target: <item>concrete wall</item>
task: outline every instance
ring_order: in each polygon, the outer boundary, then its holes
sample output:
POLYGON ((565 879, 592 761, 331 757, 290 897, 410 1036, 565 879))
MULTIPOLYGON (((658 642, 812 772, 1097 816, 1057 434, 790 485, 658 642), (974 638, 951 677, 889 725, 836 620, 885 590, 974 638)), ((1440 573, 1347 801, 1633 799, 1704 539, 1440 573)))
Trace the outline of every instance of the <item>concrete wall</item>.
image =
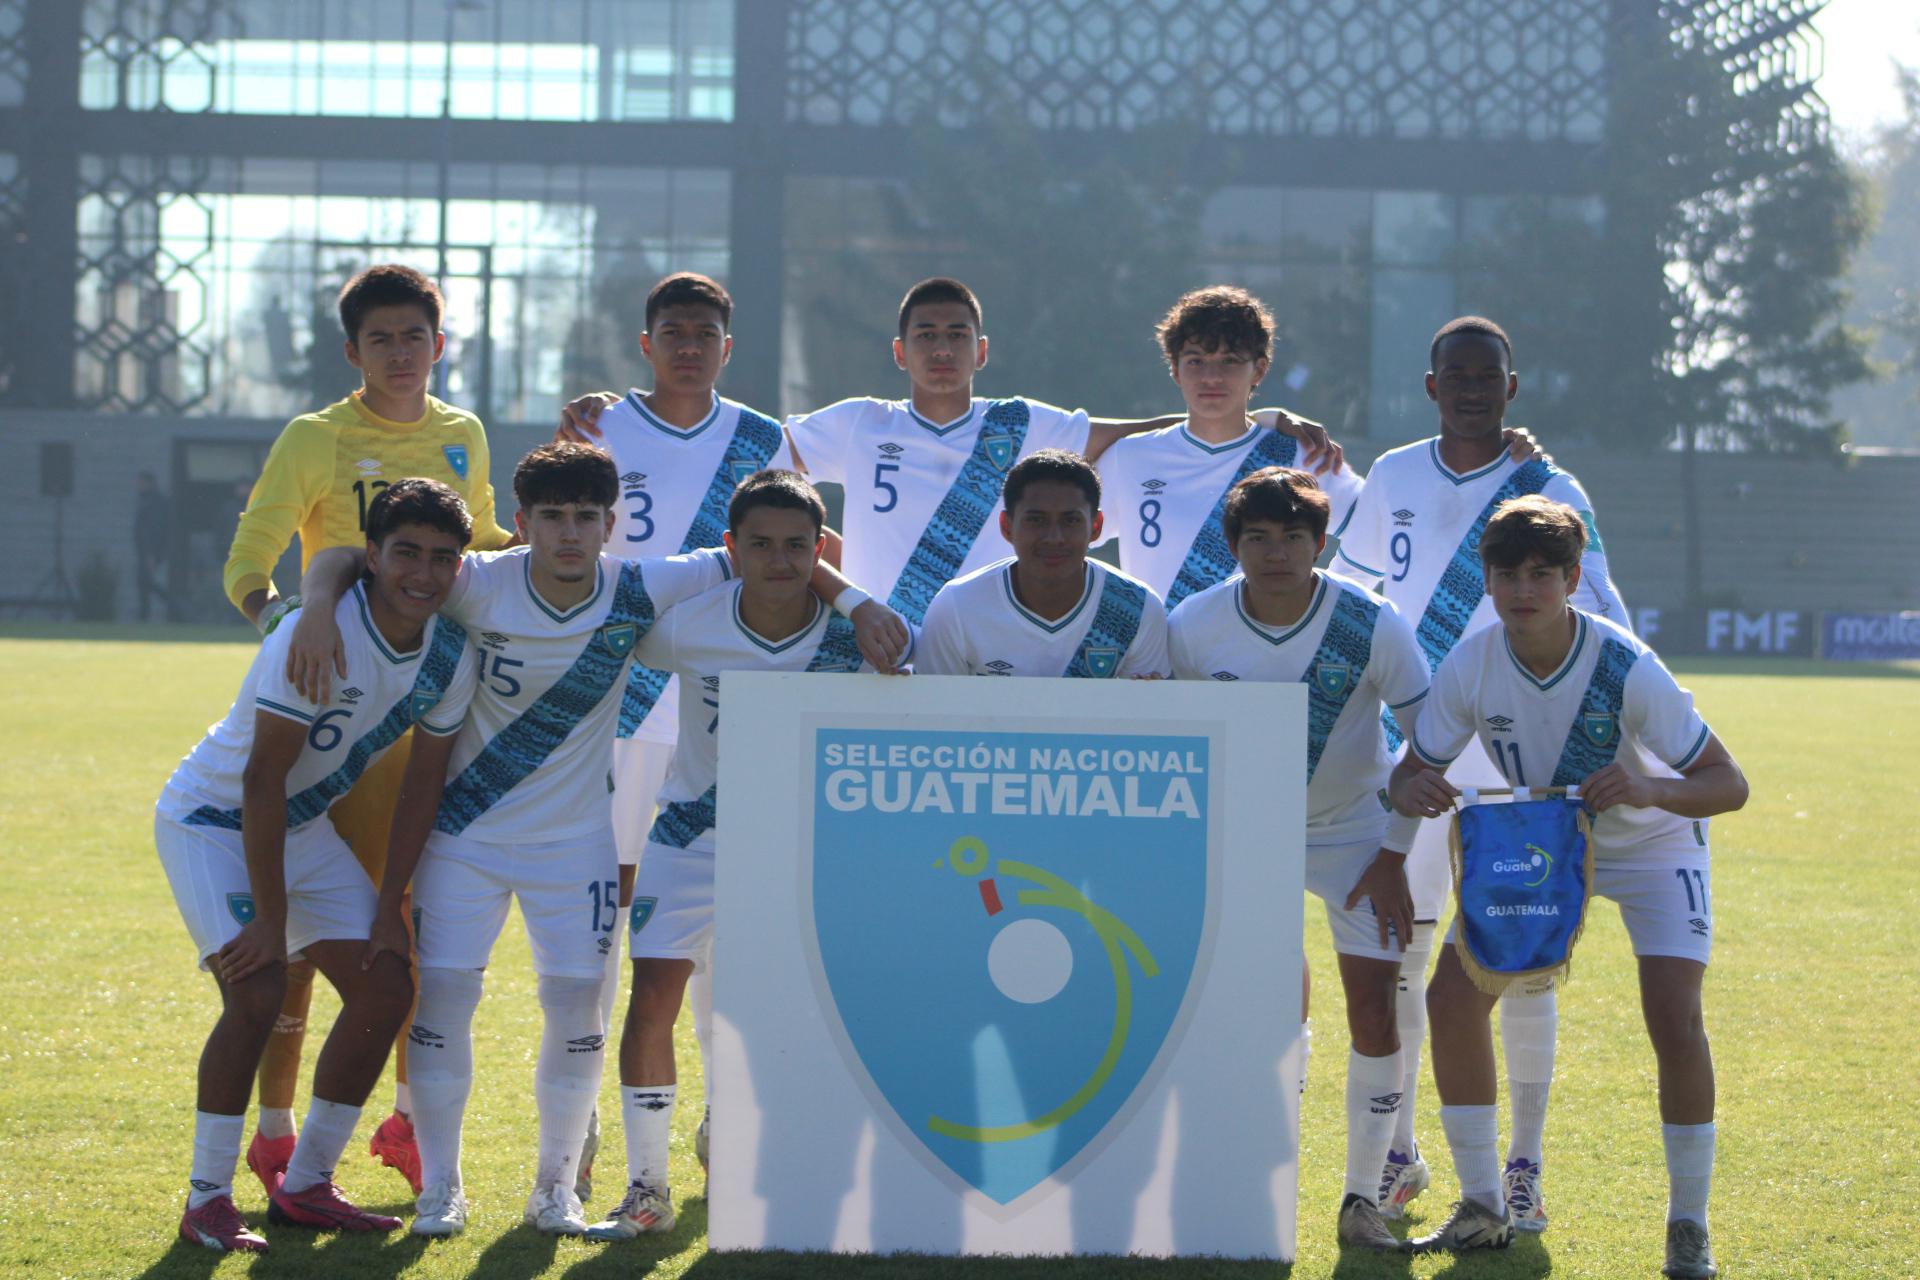
MULTIPOLYGON (((1728 608, 1920 609, 1920 457, 1872 457, 1842 465, 1755 456, 1717 455, 1700 458, 1699 506, 1708 603, 1728 608)), ((246 458, 263 457, 282 424, 274 422, 21 412, 0 416, 0 535, 10 554, 0 560, 0 617, 47 612, 25 608, 53 567, 56 502, 40 495, 40 443, 73 441, 76 497, 64 503, 65 572, 73 581, 96 555, 117 570, 116 616, 134 616, 132 521, 136 473, 151 469, 170 493, 179 485, 177 441, 206 441, 227 446, 214 469, 242 467, 246 458)), ((1592 450, 1563 449, 1555 459, 1578 474, 1593 497, 1616 577, 1631 607, 1686 604, 1682 481, 1679 457, 1623 458, 1592 450)), ((204 475, 175 511, 177 523, 202 527, 176 541, 182 558, 175 570, 182 614, 195 621, 239 620, 220 593, 220 571, 244 494, 204 475)), ((493 477, 505 517, 513 462, 526 449, 550 436, 548 427, 493 428, 493 477)), ((290 555, 275 576, 283 591, 291 588, 297 569, 290 555)), ((1372 457, 1365 441, 1354 441, 1356 461, 1372 457)))

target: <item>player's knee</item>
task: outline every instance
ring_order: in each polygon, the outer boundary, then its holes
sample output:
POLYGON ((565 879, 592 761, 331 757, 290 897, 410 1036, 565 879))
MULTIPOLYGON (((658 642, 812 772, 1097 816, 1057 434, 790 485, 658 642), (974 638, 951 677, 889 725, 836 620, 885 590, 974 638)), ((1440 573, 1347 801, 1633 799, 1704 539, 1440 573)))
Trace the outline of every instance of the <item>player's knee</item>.
POLYGON ((691 967, 691 962, 636 960, 629 1009, 629 1021, 643 1031, 656 1030, 663 1022, 669 1029, 678 1017, 691 967))
POLYGON ((285 965, 272 965, 240 981, 222 985, 224 1016, 246 1029, 263 1037, 273 1030, 288 990, 285 965))
POLYGON ((1667 993, 1645 1000, 1644 1011, 1647 1028, 1656 1052, 1663 1055, 1693 1053, 1704 1049, 1707 1043, 1703 1009, 1697 993, 1667 993))
POLYGON ((342 992, 344 1003, 373 1035, 384 1040, 391 1040, 405 1023, 414 1003, 416 989, 409 968, 401 958, 384 952, 361 976, 351 992, 342 992))
POLYGON ((1357 985, 1346 992, 1347 1010, 1350 1033, 1355 1046, 1366 1056, 1380 1056, 1392 1052, 1397 1042, 1398 1026, 1395 1014, 1394 987, 1389 983, 1383 986, 1377 984, 1357 985))

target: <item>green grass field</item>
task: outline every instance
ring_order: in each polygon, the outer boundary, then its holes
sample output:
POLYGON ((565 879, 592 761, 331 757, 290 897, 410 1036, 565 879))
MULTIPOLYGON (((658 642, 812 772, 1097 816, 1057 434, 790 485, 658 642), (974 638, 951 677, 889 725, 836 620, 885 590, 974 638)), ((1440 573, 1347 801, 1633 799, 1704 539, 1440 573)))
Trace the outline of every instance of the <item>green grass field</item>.
MULTIPOLYGON (((690 1144, 699 1086, 684 1085, 674 1148, 682 1224, 668 1239, 615 1248, 546 1239, 519 1225, 534 1144, 530 1086, 538 1015, 524 937, 512 921, 495 958, 477 1027, 478 1078, 469 1115, 465 1170, 476 1213, 465 1237, 429 1246, 403 1234, 376 1241, 273 1230, 270 1256, 224 1259, 176 1240, 191 1133, 194 1063, 218 1004, 212 982, 198 973, 151 844, 151 805, 171 767, 227 705, 251 655, 246 631, 173 633, 163 645, 126 628, 88 631, 16 625, 0 633, 9 735, 0 792, 6 875, 0 905, 0 1274, 11 1276, 531 1277, 569 1275, 1272 1276, 1273 1266, 1200 1262, 896 1259, 706 1254, 704 1199, 690 1144)), ((1920 758, 1920 670, 1702 661, 1675 664, 1753 783, 1749 808, 1715 824, 1716 958, 1708 983, 1708 1018, 1718 1064, 1720 1149, 1712 1222, 1726 1276, 1908 1278, 1920 1273, 1920 1249, 1904 1215, 1920 1196, 1915 1090, 1920 1048, 1920 961, 1910 926, 1920 911, 1920 845, 1913 766, 1920 758)), ((1560 1068, 1547 1135, 1549 1231, 1502 1254, 1416 1260, 1342 1259, 1332 1245, 1343 1152, 1341 1016, 1332 982, 1317 993, 1317 1054, 1304 1119, 1298 1277, 1641 1277, 1658 1275, 1665 1196, 1651 1054, 1640 1026, 1631 957, 1615 910, 1599 902, 1563 998, 1560 1068)), ((371 1114, 338 1177, 360 1201, 399 1214, 410 1209, 403 1183, 364 1155, 371 1114)), ((1445 1211, 1453 1177, 1427 1085, 1419 1114, 1436 1181, 1413 1217, 1431 1226, 1445 1211)), ((615 1122, 592 1209, 607 1207, 624 1171, 615 1122)), ((1334 973, 1324 927, 1309 906, 1309 956, 1321 975, 1334 973)), ((242 1211, 261 1222, 265 1200, 243 1165, 235 1185, 242 1211)), ((313 1023, 324 1028, 337 1005, 317 994, 313 1023)), ((683 1079, 697 1077, 683 1024, 683 1079)))

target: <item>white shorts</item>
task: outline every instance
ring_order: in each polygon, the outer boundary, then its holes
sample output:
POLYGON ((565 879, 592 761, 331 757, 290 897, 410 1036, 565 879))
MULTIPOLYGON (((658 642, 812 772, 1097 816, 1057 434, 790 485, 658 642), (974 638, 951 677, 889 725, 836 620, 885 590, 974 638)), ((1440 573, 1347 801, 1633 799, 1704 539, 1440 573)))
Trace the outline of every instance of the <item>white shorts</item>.
MULTIPOLYGON (((658 793, 664 781, 673 751, 673 744, 635 737, 615 740, 613 755, 612 821, 620 866, 630 866, 638 863, 655 815, 658 793)), ((660 712, 657 706, 648 723, 660 712)))
MULTIPOLYGON (((255 916, 241 831, 187 824, 155 816, 155 845, 180 911, 198 951, 201 968, 255 916)), ((325 940, 366 940, 377 904, 377 891, 352 852, 327 820, 317 819, 287 833, 284 858, 287 905, 286 933, 289 958, 294 958, 308 945, 325 940)))
POLYGON ((1382 843, 1376 838, 1360 842, 1307 849, 1305 863, 1306 888, 1323 900, 1337 953, 1399 962, 1405 953, 1390 929, 1388 946, 1381 947, 1377 922, 1372 901, 1365 899, 1353 910, 1344 907, 1348 895, 1378 854, 1382 843))
POLYGON ((710 961, 714 915, 714 835, 710 832, 695 839, 689 848, 678 848, 649 841, 639 864, 629 914, 630 953, 633 958, 693 959, 697 971, 705 969, 710 961))
MULTIPOLYGON (((1436 923, 1444 913, 1453 888, 1448 838, 1453 815, 1444 813, 1438 817, 1421 820, 1406 865, 1416 922, 1436 923)), ((1445 776, 1457 787, 1499 788, 1508 785, 1476 738, 1447 770, 1445 776)))
POLYGON ((430 835, 412 882, 418 961, 422 967, 484 969, 507 917, 510 900, 517 898, 530 940, 535 971, 542 976, 601 978, 619 921, 617 862, 611 829, 563 841, 504 846, 435 832, 430 835))
MULTIPOLYGON (((1596 861, 1594 872, 1594 896, 1607 898, 1617 903, 1636 957, 1669 956, 1693 960, 1703 965, 1709 964, 1713 931, 1710 898, 1711 878, 1705 851, 1695 849, 1667 864, 1615 866, 1604 860, 1596 861)), ((1457 916, 1447 935, 1447 942, 1454 942, 1458 929, 1457 916)))

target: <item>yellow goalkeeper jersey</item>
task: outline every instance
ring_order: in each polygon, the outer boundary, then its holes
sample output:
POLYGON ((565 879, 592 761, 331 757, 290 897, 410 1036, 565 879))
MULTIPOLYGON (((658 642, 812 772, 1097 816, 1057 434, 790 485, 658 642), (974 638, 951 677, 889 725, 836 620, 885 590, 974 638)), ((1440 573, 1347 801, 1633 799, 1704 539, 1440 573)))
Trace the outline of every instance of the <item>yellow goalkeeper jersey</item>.
POLYGON ((372 413, 357 392, 323 410, 293 419, 276 440, 239 522, 224 570, 224 589, 237 608, 252 591, 269 587, 271 571, 296 533, 300 536, 303 568, 320 549, 362 543, 366 510, 379 491, 397 479, 418 476, 440 480, 462 495, 473 518, 472 550, 498 549, 512 538, 496 521, 494 494, 489 479, 489 454, 483 427, 476 416, 428 396, 425 416, 412 423, 395 422, 372 413))

